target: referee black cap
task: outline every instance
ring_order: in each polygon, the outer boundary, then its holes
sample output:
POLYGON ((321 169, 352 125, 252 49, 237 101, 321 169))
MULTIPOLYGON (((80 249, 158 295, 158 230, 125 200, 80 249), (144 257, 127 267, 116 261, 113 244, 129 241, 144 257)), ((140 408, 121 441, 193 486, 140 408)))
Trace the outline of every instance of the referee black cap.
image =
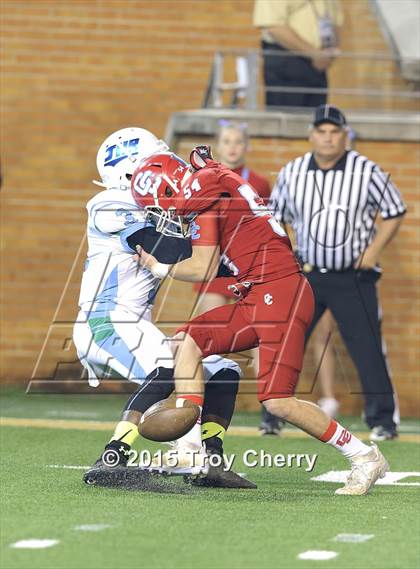
POLYGON ((342 127, 346 126, 347 122, 345 117, 341 110, 336 107, 326 104, 320 106, 316 108, 313 121, 313 126, 317 126, 323 123, 330 123, 342 127))

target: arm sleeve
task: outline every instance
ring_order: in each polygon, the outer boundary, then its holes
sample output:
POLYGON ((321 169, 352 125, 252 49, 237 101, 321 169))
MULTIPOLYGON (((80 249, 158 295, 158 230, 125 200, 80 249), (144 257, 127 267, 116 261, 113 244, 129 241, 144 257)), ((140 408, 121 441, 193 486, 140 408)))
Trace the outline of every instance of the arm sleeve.
POLYGON ((379 209, 382 219, 388 219, 402 215, 406 212, 406 207, 399 191, 393 183, 391 182, 390 175, 386 173, 374 163, 372 170, 369 187, 369 192, 368 201, 375 209, 379 209))
POLYGON ((127 243, 131 250, 135 253, 137 244, 148 253, 153 255, 159 262, 166 264, 173 264, 182 261, 191 257, 192 253, 192 247, 190 239, 184 239, 166 236, 156 231, 154 227, 148 226, 136 231, 127 237, 127 243))
POLYGON ((288 7, 289 1, 287 0, 276 1, 270 0, 256 0, 254 5, 253 24, 256 27, 267 27, 267 28, 279 25, 283 25, 287 24, 288 14, 288 7))
POLYGON ((334 13, 335 25, 339 27, 343 26, 344 22, 344 14, 342 6, 341 1, 335 0, 334 5, 334 13))
POLYGON ((218 214, 218 210, 213 208, 198 216, 191 226, 191 238, 193 246, 210 246, 217 245, 219 241, 218 214))
POLYGON ((288 191, 285 173, 285 167, 280 172, 272 191, 268 207, 271 212, 277 221, 284 223, 291 224, 293 221, 293 215, 288 205, 288 191))

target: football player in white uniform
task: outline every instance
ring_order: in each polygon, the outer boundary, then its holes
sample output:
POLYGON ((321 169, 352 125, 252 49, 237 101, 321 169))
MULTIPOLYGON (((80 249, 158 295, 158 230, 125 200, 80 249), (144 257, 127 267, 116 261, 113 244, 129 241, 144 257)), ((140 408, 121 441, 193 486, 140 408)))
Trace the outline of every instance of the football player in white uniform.
MULTIPOLYGON (((87 370, 90 386, 97 386, 101 378, 122 378, 138 383, 140 387, 129 399, 113 435, 100 458, 84 477, 86 483, 98 483, 107 479, 102 458, 106 450, 122 468, 126 465, 132 444, 138 436, 138 427, 142 414, 153 404, 168 397, 173 389, 173 356, 169 341, 151 321, 151 308, 161 279, 139 265, 133 258, 137 244, 164 263, 170 264, 192 256, 191 240, 167 236, 158 233, 151 221, 146 221, 144 211, 137 206, 130 191, 131 176, 141 160, 157 152, 169 150, 165 143, 146 130, 138 128, 126 128, 113 133, 102 143, 97 156, 97 166, 102 182, 94 182, 106 189, 93 197, 87 204, 88 218, 87 228, 88 251, 79 300, 80 311, 75 324, 73 338, 80 361, 87 370)), ((202 414, 203 430, 207 435, 206 448, 208 453, 222 453, 223 434, 230 422, 237 392, 240 368, 233 360, 213 356, 204 362, 207 379, 206 398, 202 414)), ((178 441, 178 468, 167 468, 173 473, 202 473, 207 471, 199 423, 190 432, 178 441), (194 461, 188 454, 194 452, 194 461), (203 460, 197 459, 197 452, 203 460)), ((254 487, 251 483, 230 472, 220 478, 220 471, 206 482, 216 485, 240 487, 254 487)))

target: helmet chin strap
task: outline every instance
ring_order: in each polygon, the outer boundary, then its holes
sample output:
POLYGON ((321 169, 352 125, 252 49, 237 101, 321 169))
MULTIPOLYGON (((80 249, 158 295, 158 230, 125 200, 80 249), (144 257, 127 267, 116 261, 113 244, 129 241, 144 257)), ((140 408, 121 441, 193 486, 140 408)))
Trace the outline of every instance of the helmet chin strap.
POLYGON ((96 180, 92 180, 92 183, 102 188, 109 189, 118 189, 124 191, 128 190, 130 189, 130 185, 126 186, 121 185, 119 186, 109 186, 103 183, 96 180))
POLYGON ((98 186, 106 189, 108 188, 105 184, 96 180, 92 180, 92 184, 93 183, 98 186))

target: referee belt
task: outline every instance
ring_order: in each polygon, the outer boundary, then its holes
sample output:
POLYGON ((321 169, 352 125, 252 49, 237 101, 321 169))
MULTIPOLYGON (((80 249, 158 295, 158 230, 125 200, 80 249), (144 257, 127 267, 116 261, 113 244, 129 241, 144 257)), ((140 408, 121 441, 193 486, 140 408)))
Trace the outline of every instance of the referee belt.
POLYGON ((346 268, 348 269, 338 270, 330 269, 319 267, 316 266, 309 263, 304 263, 302 267, 304 273, 316 272, 325 273, 344 273, 352 271, 356 270, 353 266, 346 268))

